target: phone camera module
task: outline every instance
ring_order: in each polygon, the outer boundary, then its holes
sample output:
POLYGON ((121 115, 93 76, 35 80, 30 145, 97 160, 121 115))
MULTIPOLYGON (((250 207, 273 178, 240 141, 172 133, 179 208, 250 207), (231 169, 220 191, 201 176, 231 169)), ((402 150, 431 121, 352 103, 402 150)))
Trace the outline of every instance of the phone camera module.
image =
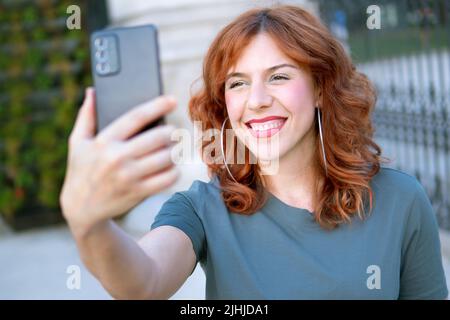
POLYGON ((102 35, 95 38, 93 42, 94 48, 94 54, 95 70, 97 75, 102 76, 107 76, 115 74, 119 72, 120 66, 119 62, 118 45, 118 38, 114 35, 102 35))

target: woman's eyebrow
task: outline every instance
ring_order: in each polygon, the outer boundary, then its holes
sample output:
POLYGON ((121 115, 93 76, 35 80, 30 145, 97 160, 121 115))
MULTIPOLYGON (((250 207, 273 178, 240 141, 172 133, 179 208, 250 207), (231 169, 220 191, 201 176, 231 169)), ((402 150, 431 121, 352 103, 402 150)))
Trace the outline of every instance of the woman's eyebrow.
MULTIPOLYGON (((265 74, 266 73, 272 72, 280 68, 285 67, 289 67, 297 69, 299 68, 291 64, 285 63, 282 64, 276 65, 269 68, 265 70, 265 74)), ((247 76, 247 74, 240 72, 234 72, 226 76, 226 81, 231 78, 234 77, 243 77, 247 76)))

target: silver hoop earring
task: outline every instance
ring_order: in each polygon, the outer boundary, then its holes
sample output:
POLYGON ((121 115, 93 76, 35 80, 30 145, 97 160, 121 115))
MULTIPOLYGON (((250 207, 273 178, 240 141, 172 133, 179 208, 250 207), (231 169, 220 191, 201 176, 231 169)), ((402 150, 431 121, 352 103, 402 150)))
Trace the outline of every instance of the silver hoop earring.
POLYGON ((237 181, 232 174, 228 167, 226 160, 224 151, 223 134, 224 129, 226 121, 229 118, 227 117, 226 117, 222 124, 220 136, 221 140, 221 149, 223 160, 225 167, 228 172, 228 173, 233 180, 237 183, 238 183, 237 181))
POLYGON ((327 164, 325 152, 323 140, 321 121, 321 112, 319 107, 315 107, 317 108, 318 120, 319 130, 321 145, 323 157, 324 164, 325 166, 325 170, 326 176, 328 176, 327 169, 327 164))

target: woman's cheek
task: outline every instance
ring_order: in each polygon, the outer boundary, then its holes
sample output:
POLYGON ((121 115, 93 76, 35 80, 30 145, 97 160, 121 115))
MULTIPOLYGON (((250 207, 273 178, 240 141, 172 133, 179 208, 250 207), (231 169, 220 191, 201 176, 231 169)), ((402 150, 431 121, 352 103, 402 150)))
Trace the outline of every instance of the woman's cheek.
POLYGON ((229 117, 232 122, 236 122, 240 121, 244 111, 242 107, 244 105, 239 102, 239 97, 232 93, 226 93, 225 96, 225 100, 227 108, 227 112, 229 117))
POLYGON ((306 83, 298 82, 294 82, 290 85, 285 87, 282 93, 282 100, 285 101, 285 107, 288 108, 291 113, 296 113, 301 112, 309 108, 314 103, 313 90, 306 83))

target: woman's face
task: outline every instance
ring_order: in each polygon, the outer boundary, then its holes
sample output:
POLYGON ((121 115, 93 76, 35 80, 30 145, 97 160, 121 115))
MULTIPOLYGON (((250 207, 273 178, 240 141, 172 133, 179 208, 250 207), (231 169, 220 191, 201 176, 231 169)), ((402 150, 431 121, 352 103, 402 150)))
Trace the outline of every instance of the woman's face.
POLYGON ((261 33, 254 38, 244 50, 235 67, 229 70, 225 86, 225 101, 232 128, 240 141, 245 144, 258 160, 272 161, 281 159, 286 153, 301 145, 307 136, 311 137, 314 129, 314 121, 315 101, 313 80, 310 73, 300 67, 280 51, 274 41, 267 34, 261 33))

